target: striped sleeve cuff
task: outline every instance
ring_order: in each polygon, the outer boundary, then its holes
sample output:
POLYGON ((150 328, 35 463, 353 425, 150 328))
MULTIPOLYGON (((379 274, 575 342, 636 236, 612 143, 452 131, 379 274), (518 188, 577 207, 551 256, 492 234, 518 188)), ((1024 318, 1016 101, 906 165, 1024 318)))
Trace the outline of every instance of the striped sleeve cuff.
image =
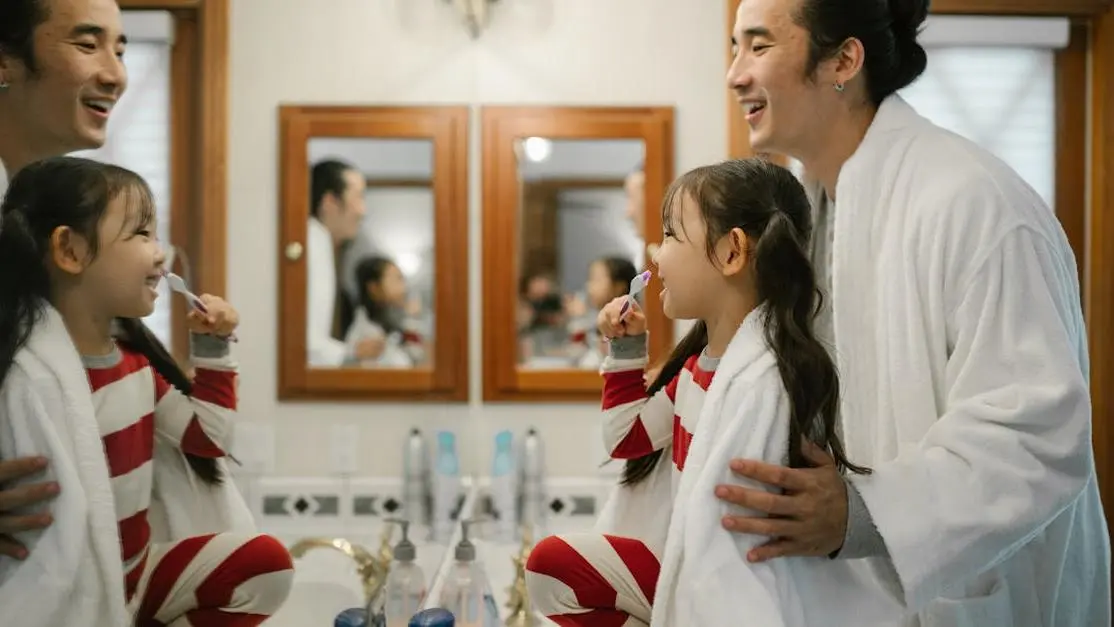
POLYGON ((618 361, 643 359, 647 357, 648 352, 647 347, 648 334, 640 334, 642 335, 621 337, 611 339, 609 343, 609 356, 613 359, 618 361))
POLYGON ((230 354, 230 343, 228 339, 206 334, 202 334, 190 333, 190 344, 191 356, 206 359, 218 359, 226 357, 230 354))

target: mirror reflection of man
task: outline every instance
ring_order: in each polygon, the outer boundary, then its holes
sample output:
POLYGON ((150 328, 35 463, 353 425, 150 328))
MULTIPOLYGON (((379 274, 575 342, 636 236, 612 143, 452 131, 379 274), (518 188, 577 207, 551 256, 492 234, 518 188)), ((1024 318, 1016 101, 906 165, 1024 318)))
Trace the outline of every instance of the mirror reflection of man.
POLYGON ((643 164, 640 162, 633 171, 628 174, 624 181, 624 189, 626 196, 626 214, 632 225, 637 235, 641 238, 645 237, 644 229, 645 217, 645 193, 644 189, 645 177, 643 164))
POLYGON ((306 337, 308 362, 311 367, 338 367, 356 357, 337 336, 344 337, 335 328, 340 309, 337 305, 338 297, 342 295, 337 274, 337 258, 344 245, 356 237, 366 210, 365 201, 366 180, 363 174, 352 165, 338 160, 325 160, 314 164, 311 173, 311 199, 307 235, 307 320, 306 337))

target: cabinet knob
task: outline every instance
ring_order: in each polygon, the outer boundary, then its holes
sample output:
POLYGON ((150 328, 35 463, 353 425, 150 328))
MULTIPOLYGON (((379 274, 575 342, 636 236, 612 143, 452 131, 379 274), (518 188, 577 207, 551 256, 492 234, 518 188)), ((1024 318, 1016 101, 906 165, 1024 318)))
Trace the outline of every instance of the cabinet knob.
POLYGON ((285 247, 285 257, 290 261, 297 261, 302 257, 304 248, 302 244, 297 242, 292 242, 285 247))

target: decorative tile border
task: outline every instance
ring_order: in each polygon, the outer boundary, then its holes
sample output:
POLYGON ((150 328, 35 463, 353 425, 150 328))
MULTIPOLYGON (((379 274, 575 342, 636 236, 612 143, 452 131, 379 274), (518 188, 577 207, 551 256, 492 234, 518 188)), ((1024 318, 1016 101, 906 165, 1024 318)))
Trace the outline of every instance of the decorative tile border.
MULTIPOLYGON (((305 534, 330 535, 350 533, 356 528, 364 533, 374 533, 384 520, 402 515, 403 505, 401 479, 388 477, 365 477, 346 479, 334 477, 290 477, 268 476, 254 478, 241 475, 235 479, 261 529, 276 534, 305 534)), ((453 514, 454 521, 463 506, 470 480, 466 479, 453 514)))

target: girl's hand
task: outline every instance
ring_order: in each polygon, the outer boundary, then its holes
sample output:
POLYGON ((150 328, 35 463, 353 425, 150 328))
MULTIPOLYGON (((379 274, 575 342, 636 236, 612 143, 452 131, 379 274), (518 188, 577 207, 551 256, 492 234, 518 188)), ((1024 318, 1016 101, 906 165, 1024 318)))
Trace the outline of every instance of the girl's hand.
POLYGON ((187 318, 187 325, 190 332, 198 334, 205 334, 225 338, 233 334, 239 323, 239 316, 235 309, 221 298, 207 294, 203 294, 198 297, 208 312, 204 313, 196 308, 190 311, 187 318))
POLYGON ((636 302, 631 299, 631 303, 624 314, 623 309, 627 305, 628 297, 624 295, 613 300, 603 307, 597 317, 597 324, 600 334, 608 338, 643 335, 647 330, 647 322, 644 314, 636 302))

